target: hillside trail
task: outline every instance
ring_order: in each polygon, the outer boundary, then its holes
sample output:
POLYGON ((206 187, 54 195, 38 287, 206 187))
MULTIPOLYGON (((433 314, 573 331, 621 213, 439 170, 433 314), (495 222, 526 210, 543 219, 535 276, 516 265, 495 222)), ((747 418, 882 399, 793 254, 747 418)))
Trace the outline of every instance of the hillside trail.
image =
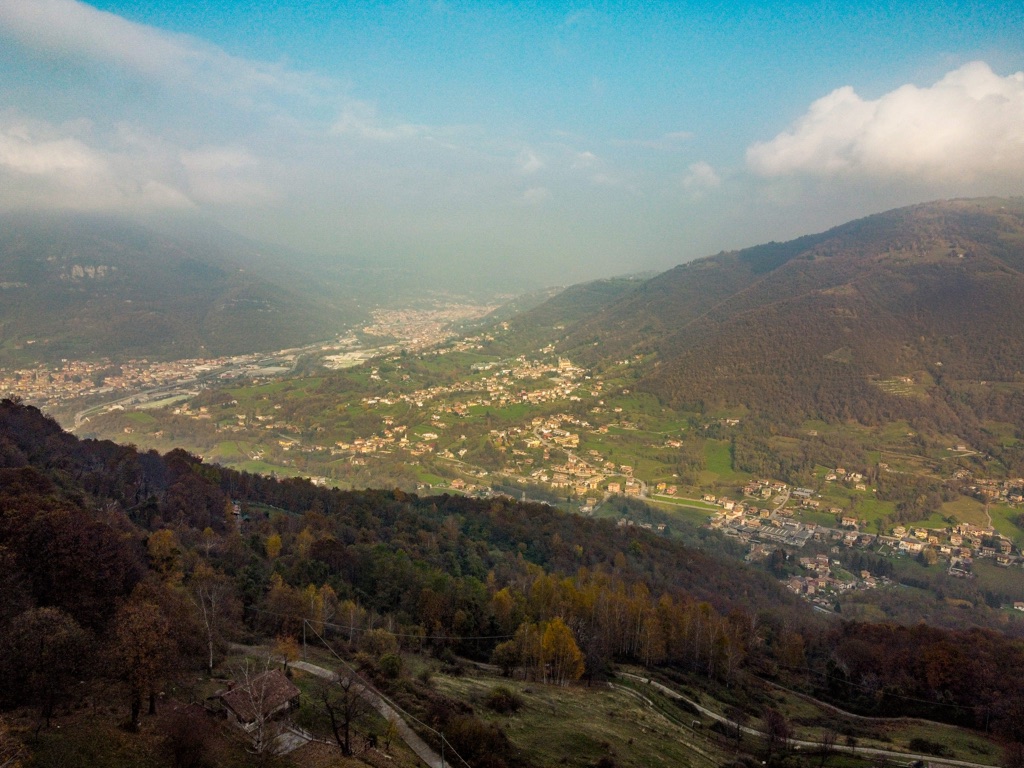
MULTIPOLYGON (((917 761, 934 766, 954 766, 958 768, 994 768, 990 765, 938 757, 931 755, 923 755, 866 747, 857 747, 837 744, 832 747, 832 751, 904 760, 917 761)), ((652 679, 628 673, 620 672, 617 676, 650 686, 672 699, 685 702, 709 718, 757 738, 766 738, 765 734, 750 727, 742 726, 707 708, 667 686, 652 679)), ((821 747, 821 743, 794 739, 789 741, 790 745, 805 749, 817 749, 821 747)))

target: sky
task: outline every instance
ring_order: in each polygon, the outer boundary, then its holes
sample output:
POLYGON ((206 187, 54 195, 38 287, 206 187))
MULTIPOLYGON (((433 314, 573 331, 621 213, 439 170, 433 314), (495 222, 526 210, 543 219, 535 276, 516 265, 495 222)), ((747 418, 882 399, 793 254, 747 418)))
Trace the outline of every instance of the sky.
POLYGON ((940 198, 1024 193, 1024 3, 1014 2, 650 2, 610 3, 282 0, 0 0, 0 211, 44 209, 198 217, 259 240, 317 254, 411 265, 432 271, 498 272, 544 284, 564 284, 627 272, 660 269, 712 253, 815 232, 870 213, 940 198))

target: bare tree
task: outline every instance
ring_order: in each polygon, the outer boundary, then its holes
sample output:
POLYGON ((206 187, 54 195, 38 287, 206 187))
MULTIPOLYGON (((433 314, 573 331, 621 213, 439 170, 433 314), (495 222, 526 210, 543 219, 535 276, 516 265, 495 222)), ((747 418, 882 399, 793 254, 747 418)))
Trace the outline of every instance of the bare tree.
POLYGON ((208 652, 207 673, 213 675, 215 642, 219 634, 221 624, 226 613, 233 593, 229 580, 216 572, 203 562, 195 569, 189 584, 189 599, 196 608, 201 618, 205 630, 208 652))
POLYGON ((771 766, 773 757, 777 750, 784 754, 788 748, 790 739, 792 735, 792 731, 789 721, 779 710, 769 706, 764 712, 763 718, 767 748, 766 762, 771 766))
POLYGON ((108 651, 116 671, 128 684, 130 696, 130 725, 133 730, 139 727, 143 696, 149 694, 149 714, 156 714, 156 693, 161 682, 169 675, 173 668, 173 658, 177 650, 171 635, 170 624, 157 605, 148 601, 143 593, 137 587, 130 598, 119 608, 115 618, 113 642, 108 651))
POLYGON ((749 720, 748 714, 743 710, 735 706, 728 706, 724 712, 726 719, 733 725, 732 734, 737 746, 741 743, 743 735, 743 728, 749 720))
POLYGON ((351 734, 352 728, 372 709, 369 701, 365 698, 366 686, 358 677, 352 674, 333 681, 324 680, 317 688, 316 697, 320 705, 329 718, 334 736, 339 747, 346 756, 352 755, 351 734))
POLYGON ((833 752, 838 739, 838 733, 834 730, 830 728, 826 728, 821 733, 819 737, 821 760, 819 766, 822 768, 828 758, 833 752))
POLYGON ((236 676, 238 683, 235 690, 242 701, 240 722, 253 741, 250 751, 259 756, 266 756, 274 739, 274 735, 269 726, 272 715, 267 703, 271 691, 268 681, 272 666, 269 657, 256 661, 246 659, 243 665, 237 668, 236 676))

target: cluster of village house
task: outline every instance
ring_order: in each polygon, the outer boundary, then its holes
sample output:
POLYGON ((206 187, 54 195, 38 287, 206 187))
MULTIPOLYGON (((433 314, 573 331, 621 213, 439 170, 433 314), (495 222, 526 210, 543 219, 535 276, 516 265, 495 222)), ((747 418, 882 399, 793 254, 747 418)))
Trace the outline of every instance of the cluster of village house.
MULTIPOLYGON (((408 351, 418 351, 434 347, 453 338, 457 333, 455 329, 459 323, 475 320, 485 316, 496 309, 497 305, 469 305, 453 303, 428 309, 387 309, 375 310, 371 313, 373 322, 363 328, 364 333, 374 336, 397 338, 401 347, 408 351)), ((469 337, 457 342, 453 351, 475 349, 482 337, 469 337)), ((484 336, 487 340, 493 337, 484 336)))
POLYGON ((227 358, 189 359, 166 362, 151 362, 147 360, 130 360, 115 366, 110 360, 88 361, 67 360, 54 367, 44 366, 8 371, 0 370, 0 391, 20 398, 38 406, 59 404, 80 398, 133 392, 150 388, 166 386, 193 380, 201 375, 228 365, 241 365, 255 363, 255 355, 227 358))
POLYGON ((876 577, 863 569, 859 574, 859 579, 852 580, 834 577, 832 567, 841 565, 838 560, 830 560, 827 554, 819 554, 813 557, 800 557, 799 564, 809 574, 802 576, 794 576, 787 580, 787 588, 794 593, 805 597, 812 602, 830 608, 829 598, 835 594, 858 589, 871 589, 890 582, 886 577, 876 577))
MULTIPOLYGON (((520 357, 510 361, 475 364, 475 372, 494 372, 475 380, 424 388, 412 392, 362 398, 362 405, 371 410, 384 410, 380 421, 381 429, 369 435, 327 445, 300 441, 300 427, 274 411, 254 414, 234 413, 228 418, 218 415, 217 432, 244 433, 255 430, 273 433, 280 450, 348 457, 353 464, 365 464, 367 455, 391 453, 397 449, 413 457, 430 454, 458 462, 467 452, 462 434, 445 439, 441 437, 461 419, 482 408, 499 408, 522 404, 541 405, 580 401, 585 394, 600 399, 604 393, 604 383, 563 357, 552 363, 520 357), (414 428, 400 423, 386 412, 403 405, 416 411, 429 408, 428 421, 414 428)), ((583 502, 583 512, 590 510, 607 494, 646 495, 646 488, 627 465, 618 466, 591 450, 585 458, 574 454, 580 443, 579 431, 585 428, 607 433, 607 426, 593 427, 588 421, 563 413, 534 418, 520 426, 490 430, 489 437, 510 460, 505 470, 521 482, 542 484, 577 495, 583 502), (551 448, 568 454, 564 463, 549 465, 551 448), (534 466, 536 451, 540 450, 544 468, 534 466)), ((172 409, 174 414, 198 420, 214 420, 211 408, 184 403, 172 409)), ((480 490, 471 483, 457 479, 450 484, 453 489, 469 492, 480 490)), ((483 476, 488 473, 463 465, 462 474, 483 476)), ((676 489, 661 482, 657 491, 674 495, 676 489)), ((602 399, 591 410, 599 413, 605 410, 602 399)), ((256 449, 251 459, 264 459, 264 451, 256 449)), ((372 368, 369 377, 379 377, 380 368, 372 368)), ((279 404, 271 406, 276 411, 282 410, 279 404)), ((607 409, 621 413, 621 408, 607 409)))
MULTIPOLYGON (((505 430, 492 430, 490 436, 499 446, 511 446, 512 464, 507 469, 517 481, 527 484, 541 484, 576 496, 581 502, 580 511, 585 514, 592 512, 599 502, 609 494, 643 495, 645 488, 643 482, 633 476, 633 466, 616 464, 606 459, 597 450, 589 450, 584 457, 571 452, 579 445, 579 434, 569 431, 572 427, 588 428, 589 423, 566 414, 557 414, 549 417, 534 417, 528 427, 516 427, 505 430), (535 461, 527 450, 541 450, 544 462, 551 459, 550 450, 554 446, 565 450, 565 461, 533 469, 535 461)), ((472 492, 480 489, 457 478, 449 486, 459 491, 472 492)), ((447 448, 437 453, 444 458, 454 458, 465 451, 453 453, 447 448)))
MULTIPOLYGON (((800 549, 812 541, 835 547, 886 548, 891 552, 918 555, 929 552, 948 561, 949 573, 955 576, 969 577, 974 558, 991 558, 999 566, 1022 565, 1024 559, 1011 540, 991 528, 959 523, 947 528, 894 526, 889 534, 874 534, 860 530, 864 522, 838 508, 830 507, 824 510, 835 517, 837 526, 831 527, 793 519, 795 508, 786 506, 792 500, 804 508, 822 509, 812 489, 790 487, 783 483, 762 480, 743 487, 744 500, 739 501, 707 495, 703 498, 721 507, 711 518, 708 526, 749 544, 754 557, 765 552, 766 546, 800 549), (774 508, 759 507, 755 499, 773 499, 774 508)), ((854 587, 855 583, 833 579, 828 572, 828 556, 801 559, 801 565, 816 572, 814 576, 795 579, 790 585, 795 591, 811 595, 826 589, 841 591, 854 587)), ((847 474, 855 485, 862 481, 856 473, 846 473, 841 468, 830 475, 832 479, 847 474)), ((876 581, 864 572, 856 586, 876 586, 876 581)))
MULTIPOLYGON (((591 381, 584 371, 562 357, 554 364, 530 360, 523 356, 509 362, 473 365, 476 371, 495 371, 480 379, 424 388, 412 392, 362 398, 361 404, 369 410, 389 410, 396 406, 430 410, 428 422, 413 429, 396 421, 396 417, 381 415, 381 429, 369 435, 327 445, 301 442, 297 435, 301 429, 277 413, 233 414, 234 422, 219 421, 216 431, 242 433, 255 429, 272 432, 281 449, 348 457, 355 464, 364 464, 366 455, 389 454, 397 448, 414 457, 433 453, 447 459, 461 459, 467 450, 458 444, 466 439, 465 434, 450 438, 447 447, 438 449, 443 435, 457 421, 470 415, 472 409, 528 404, 537 405, 580 400, 581 387, 594 396, 601 396, 603 384, 600 380, 591 381), (535 386, 543 378, 549 386, 535 386)), ((579 435, 566 429, 576 426, 586 428, 589 423, 564 414, 544 419, 535 419, 527 426, 491 431, 489 436, 504 452, 510 446, 514 457, 525 456, 525 452, 511 446, 521 439, 527 447, 556 446, 569 451, 579 446, 579 435)), ((174 409, 173 413, 199 420, 211 420, 213 416, 208 407, 184 404, 174 409)), ((380 368, 371 368, 370 378, 380 378, 380 368)))
MULTIPOLYGON (((223 368, 220 377, 225 379, 273 375, 290 369, 296 353, 313 349, 329 351, 351 347, 356 339, 350 337, 339 342, 329 342, 305 348, 239 355, 166 361, 132 360, 115 362, 105 358, 96 360, 63 360, 59 366, 40 365, 16 370, 0 369, 0 394, 18 397, 34 405, 51 407, 83 398, 122 395, 189 382, 223 368), (278 372, 274 368, 275 364, 283 367, 278 372)), ((397 338, 401 348, 412 351, 425 349, 450 340, 456 335, 452 324, 481 317, 495 308, 488 305, 453 305, 424 310, 381 310, 373 312, 374 322, 363 329, 366 333, 397 338)), ((455 341, 451 351, 477 350, 483 341, 494 339, 489 334, 455 341)), ((82 267, 75 264, 70 275, 72 279, 103 276, 106 267, 82 267)))
MULTIPOLYGON (((336 456, 348 456, 353 463, 362 464, 367 454, 388 453, 398 449, 414 457, 429 454, 459 462, 466 454, 465 435, 441 438, 459 420, 482 408, 500 408, 518 405, 549 405, 582 400, 583 395, 597 398, 590 412, 622 414, 622 407, 604 407, 604 382, 563 357, 553 363, 520 356, 514 360, 473 364, 472 370, 487 376, 448 385, 428 387, 408 393, 363 398, 361 402, 367 409, 390 411, 401 405, 417 409, 430 408, 429 421, 415 428, 395 423, 394 416, 381 415, 382 431, 329 446, 307 445, 300 449, 311 452, 327 452, 336 456)), ((544 485, 580 499, 583 513, 591 512, 600 500, 611 494, 647 496, 647 485, 633 475, 633 467, 608 461, 594 450, 579 456, 580 429, 606 433, 608 426, 592 426, 588 421, 563 413, 534 418, 520 426, 490 430, 488 437, 509 459, 504 471, 521 483, 544 485), (562 463, 550 464, 552 448, 567 456, 562 463)), ((456 478, 449 485, 452 489, 469 493, 482 490, 471 481, 456 478)), ((269 415, 264 428, 287 432, 288 426, 269 415)), ((661 482, 655 492, 673 496, 678 488, 661 482)), ((462 464, 461 473, 484 477, 487 473, 462 464)), ((288 437, 278 438, 285 451, 299 442, 288 437)), ((542 355, 554 352, 551 347, 539 350, 542 355)), ((629 423, 619 420, 617 425, 629 428, 629 423)), ((372 369, 371 378, 380 372, 372 369)))
POLYGON ((961 469, 955 473, 955 477, 965 483, 962 490, 985 502, 1001 502, 1014 505, 1024 503, 1024 478, 1016 478, 1001 480, 974 477, 970 471, 961 469))
MULTIPOLYGON (((469 415, 472 409, 505 407, 523 404, 537 405, 580 400, 579 389, 585 384, 593 395, 599 395, 603 386, 600 381, 584 382, 585 373, 563 357, 554 365, 520 357, 510 363, 490 363, 474 365, 475 371, 496 371, 483 378, 421 389, 410 393, 362 398, 362 404, 371 410, 386 409, 402 404, 421 409, 438 400, 445 400, 432 407, 427 425, 410 433, 407 426, 396 425, 393 416, 382 417, 382 432, 348 442, 342 441, 326 449, 333 453, 354 455, 401 448, 415 456, 436 451, 442 434, 451 427, 453 422, 469 415), (549 377, 551 386, 526 388, 525 383, 549 377)), ((564 424, 590 425, 565 415, 549 420, 534 420, 530 427, 515 427, 505 430, 490 430, 490 437, 503 448, 522 438, 527 447, 539 447, 547 441, 568 450, 578 446, 579 435, 563 429, 564 424), (538 427, 540 421, 553 422, 538 427)), ((453 445, 437 452, 444 458, 461 458, 466 450, 453 445)), ((524 453, 513 450, 513 456, 524 453)))

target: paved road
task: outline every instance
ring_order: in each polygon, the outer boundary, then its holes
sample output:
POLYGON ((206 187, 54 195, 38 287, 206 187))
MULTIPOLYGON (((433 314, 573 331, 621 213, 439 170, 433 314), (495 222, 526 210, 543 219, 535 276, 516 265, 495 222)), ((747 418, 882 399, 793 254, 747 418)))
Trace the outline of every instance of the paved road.
MULTIPOLYGON (((387 720, 395 725, 398 733, 402 739, 422 761, 432 768, 447 768, 444 759, 424 742, 401 717, 378 693, 367 686, 362 686, 359 691, 361 696, 378 712, 387 720)), ((291 666, 327 680, 336 681, 339 677, 337 673, 322 667, 303 661, 291 662, 291 666)))
MULTIPOLYGON (((959 768, 994 768, 992 765, 942 758, 931 755, 922 755, 865 747, 853 747, 837 744, 832 747, 833 751, 853 754, 868 755, 907 761, 920 761, 932 765, 955 766, 959 768)), ((717 713, 707 709, 691 699, 662 684, 650 679, 627 673, 619 672, 618 676, 648 685, 660 691, 670 698, 686 702, 705 715, 732 728, 738 728, 742 733, 761 738, 766 737, 763 733, 749 727, 741 726, 717 713)), ((790 740, 790 744, 801 748, 820 749, 821 744, 817 742, 797 740, 790 740)))
POLYGON ((781 502, 777 504, 773 511, 773 514, 779 512, 783 509, 790 499, 791 492, 787 487, 787 489, 782 496, 781 502))

